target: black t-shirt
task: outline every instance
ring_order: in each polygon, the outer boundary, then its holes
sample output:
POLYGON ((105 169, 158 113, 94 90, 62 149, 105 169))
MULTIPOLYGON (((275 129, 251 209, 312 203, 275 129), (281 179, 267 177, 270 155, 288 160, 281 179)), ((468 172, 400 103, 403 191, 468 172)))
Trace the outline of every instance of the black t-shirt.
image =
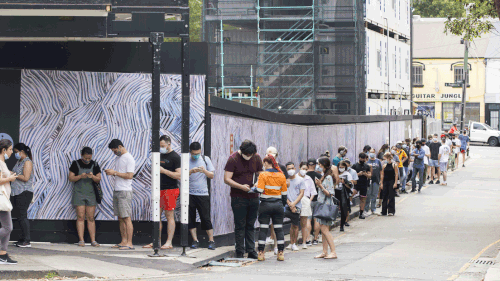
POLYGON ((441 147, 441 143, 439 142, 435 143, 433 142, 428 145, 430 149, 431 153, 431 159, 434 160, 438 160, 439 158, 439 148, 441 147))
MULTIPOLYGON (((316 190, 319 194, 319 189, 315 182, 316 178, 321 179, 322 175, 315 171, 309 171, 305 174, 312 178, 313 182, 315 183, 316 190)), ((318 196, 315 196, 315 199, 314 197, 313 201, 317 201, 318 196)))
POLYGON ((409 162, 410 156, 409 149, 403 149, 405 152, 407 156, 407 160, 404 162, 403 163, 403 167, 407 167, 409 166, 409 162))
POLYGON ((76 162, 78 161, 78 163, 82 169, 87 169, 91 168, 92 165, 94 165, 93 171, 93 175, 97 175, 97 174, 101 173, 100 167, 99 167, 98 163, 92 160, 91 160, 89 164, 84 164, 82 160, 80 158, 79 160, 73 161, 70 167, 70 171, 77 175, 79 174, 79 170, 78 166, 76 162))
MULTIPOLYGON (((160 166, 165 169, 174 173, 176 169, 180 168, 181 163, 181 159, 179 155, 174 151, 171 152, 166 154, 161 154, 160 159, 160 166)), ((172 178, 162 173, 160 183, 161 183, 160 190, 174 189, 179 188, 178 184, 178 180, 172 178)))
POLYGON ((286 166, 283 165, 278 163, 279 166, 285 176, 286 179, 290 178, 289 177, 286 167, 286 166))
MULTIPOLYGON (((370 167, 369 165, 365 163, 361 164, 358 162, 352 166, 352 170, 353 169, 358 173, 362 171, 368 172, 370 171, 370 167)), ((363 175, 359 176, 358 174, 358 178, 359 178, 357 181, 356 186, 362 187, 366 187, 368 185, 369 181, 367 177, 363 175)))

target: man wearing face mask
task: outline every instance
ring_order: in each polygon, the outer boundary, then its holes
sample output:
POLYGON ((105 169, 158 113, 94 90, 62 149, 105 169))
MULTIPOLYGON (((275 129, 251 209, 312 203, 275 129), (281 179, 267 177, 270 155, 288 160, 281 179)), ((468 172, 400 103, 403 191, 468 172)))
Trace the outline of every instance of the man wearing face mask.
POLYGON ((403 163, 403 169, 405 177, 401 184, 405 188, 401 190, 404 190, 406 194, 406 186, 410 175, 409 174, 410 154, 410 146, 409 146, 411 143, 410 139, 406 139, 404 143, 403 141, 402 148, 405 152, 407 156, 406 162, 405 160, 403 163))
POLYGON ((372 174, 372 168, 366 163, 368 156, 363 152, 359 154, 359 162, 353 165, 353 169, 357 172, 358 178, 357 182, 354 188, 354 194, 360 193, 360 202, 359 206, 360 208, 360 212, 359 219, 365 219, 365 216, 363 214, 365 208, 365 204, 366 200, 368 187, 372 174))
POLYGON ((257 218, 259 207, 259 197, 258 193, 248 193, 256 182, 260 174, 263 170, 263 165, 261 157, 257 153, 257 147, 251 140, 245 140, 240 146, 239 150, 230 156, 225 166, 224 183, 231 187, 231 205, 234 216, 236 253, 236 258, 243 258, 245 251, 248 252, 248 258, 258 259, 258 256, 255 247, 254 225, 257 218))
POLYGON ((338 149, 338 154, 334 157, 332 161, 332 165, 336 166, 343 160, 347 153, 347 148, 344 146, 340 146, 338 149))
POLYGON ((366 204, 364 209, 365 213, 371 212, 370 214, 376 215, 376 201, 380 186, 379 187, 380 179, 380 175, 382 168, 382 163, 377 157, 375 149, 372 148, 369 153, 369 159, 367 163, 371 168, 371 183, 367 193, 366 204))
POLYGON ((114 184, 113 203, 114 213, 118 218, 120 226, 120 230, 122 241, 113 247, 122 250, 133 250, 134 248, 132 243, 133 233, 133 226, 131 218, 132 212, 132 194, 133 196, 132 185, 135 168, 135 161, 132 155, 126 150, 121 141, 117 139, 113 139, 107 147, 117 156, 115 160, 115 169, 106 169, 105 172, 108 176, 114 176, 114 184))
POLYGON ((213 235, 213 229, 211 221, 210 200, 207 180, 214 178, 214 170, 211 160, 208 156, 201 155, 201 144, 198 142, 194 142, 190 144, 190 153, 191 155, 189 165, 190 170, 189 183, 189 230, 192 236, 193 240, 191 248, 195 249, 199 247, 199 244, 196 231, 196 211, 198 211, 201 223, 201 229, 206 231, 209 238, 208 245, 208 249, 215 250, 216 248, 213 235))
POLYGON ((300 221, 301 201, 306 187, 304 183, 304 179, 299 176, 297 176, 297 172, 294 163, 290 162, 286 164, 287 173, 290 177, 290 185, 288 189, 287 198, 287 206, 285 206, 285 216, 291 220, 292 224, 290 231, 290 246, 286 248, 294 251, 300 250, 296 244, 298 239, 300 221))
POLYGON ((439 177, 440 173, 439 162, 439 149, 441 146, 441 144, 438 139, 438 135, 434 133, 433 139, 431 144, 429 144, 429 148, 431 152, 431 155, 430 159, 429 164, 431 167, 431 177, 430 184, 434 184, 434 179, 437 178, 436 184, 440 184, 439 177), (436 174, 436 170, 437 168, 437 172, 436 174))
MULTIPOLYGON (((346 171, 351 174, 352 181, 351 181, 353 188, 357 183, 357 182, 359 179, 357 172, 353 169, 351 167, 351 163, 349 159, 347 158, 343 160, 347 166, 346 171)), ((346 220, 344 225, 348 227, 351 225, 347 223, 349 219, 350 209, 349 211, 346 215, 346 220)), ((354 193, 350 193, 352 194, 349 194, 350 198, 350 203, 352 206, 352 200, 355 194, 354 193)), ((339 170, 339 173, 343 172, 339 170)), ((350 191, 354 191, 354 187, 353 189, 350 191)))
MULTIPOLYGON (((313 181, 315 183, 316 193, 318 193, 318 186, 316 183, 316 179, 321 179, 322 175, 316 170, 320 167, 319 166, 316 159, 312 158, 309 158, 307 162, 308 169, 306 173, 313 181)), ((318 242, 320 230, 320 225, 313 216, 312 221, 312 223, 314 231, 314 238, 312 242, 312 245, 316 245, 320 242, 318 242)), ((314 196, 314 198, 310 201, 312 202, 316 202, 318 196, 314 196)))
POLYGON ((398 142, 396 146, 397 152, 399 159, 398 167, 400 179, 400 185, 401 189, 400 192, 405 194, 407 193, 405 189, 406 187, 405 180, 406 182, 406 174, 404 171, 404 167, 403 163, 408 160, 408 156, 403 148, 402 142, 398 142))
POLYGON ((416 148, 412 151, 411 155, 414 156, 413 170, 412 175, 411 182, 412 180, 412 188, 411 192, 415 192, 416 190, 416 179, 417 173, 419 176, 419 187, 418 192, 420 192, 425 181, 424 174, 424 163, 423 161, 425 156, 425 152, 422 147, 422 142, 417 140, 416 144, 416 148))

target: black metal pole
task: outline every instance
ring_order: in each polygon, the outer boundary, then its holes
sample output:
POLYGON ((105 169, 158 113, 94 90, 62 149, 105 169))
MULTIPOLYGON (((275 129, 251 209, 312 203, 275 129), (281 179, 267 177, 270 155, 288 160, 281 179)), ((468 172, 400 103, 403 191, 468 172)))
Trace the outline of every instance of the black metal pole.
MULTIPOLYGON (((186 255, 186 248, 188 245, 188 216, 189 194, 189 141, 190 105, 190 83, 189 60, 189 38, 187 34, 181 36, 181 40, 182 48, 181 46, 182 69, 181 84, 182 94, 182 117, 181 160, 181 218, 181 245, 183 248, 182 256, 186 255)), ((189 23, 189 18, 185 21, 189 23)))
POLYGON ((151 105, 152 119, 152 186, 152 205, 153 227, 153 245, 154 253, 151 257, 156 257, 160 256, 158 253, 161 241, 159 241, 160 233, 160 224, 161 222, 159 206, 160 192, 160 148, 159 144, 160 132, 160 89, 161 45, 164 40, 164 33, 160 32, 154 32, 150 34, 150 43, 152 44, 153 56, 152 83, 152 101, 151 105))

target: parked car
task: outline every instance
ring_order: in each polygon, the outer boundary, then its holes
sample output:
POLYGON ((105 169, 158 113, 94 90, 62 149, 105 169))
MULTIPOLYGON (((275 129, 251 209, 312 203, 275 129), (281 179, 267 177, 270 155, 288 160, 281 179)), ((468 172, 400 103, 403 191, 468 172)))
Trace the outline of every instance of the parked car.
POLYGON ((496 130, 492 128, 488 125, 483 123, 475 122, 470 121, 469 124, 469 137, 471 142, 477 142, 486 143, 491 146, 495 146, 499 145, 500 141, 500 131, 496 130))

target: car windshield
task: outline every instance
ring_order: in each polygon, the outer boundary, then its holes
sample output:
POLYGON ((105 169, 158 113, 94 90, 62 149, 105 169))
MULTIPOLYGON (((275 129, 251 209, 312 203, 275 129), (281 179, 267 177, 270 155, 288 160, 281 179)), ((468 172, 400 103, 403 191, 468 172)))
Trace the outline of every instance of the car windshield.
POLYGON ((494 129, 490 127, 490 126, 486 124, 481 124, 484 126, 488 129, 490 130, 494 130, 494 129))

